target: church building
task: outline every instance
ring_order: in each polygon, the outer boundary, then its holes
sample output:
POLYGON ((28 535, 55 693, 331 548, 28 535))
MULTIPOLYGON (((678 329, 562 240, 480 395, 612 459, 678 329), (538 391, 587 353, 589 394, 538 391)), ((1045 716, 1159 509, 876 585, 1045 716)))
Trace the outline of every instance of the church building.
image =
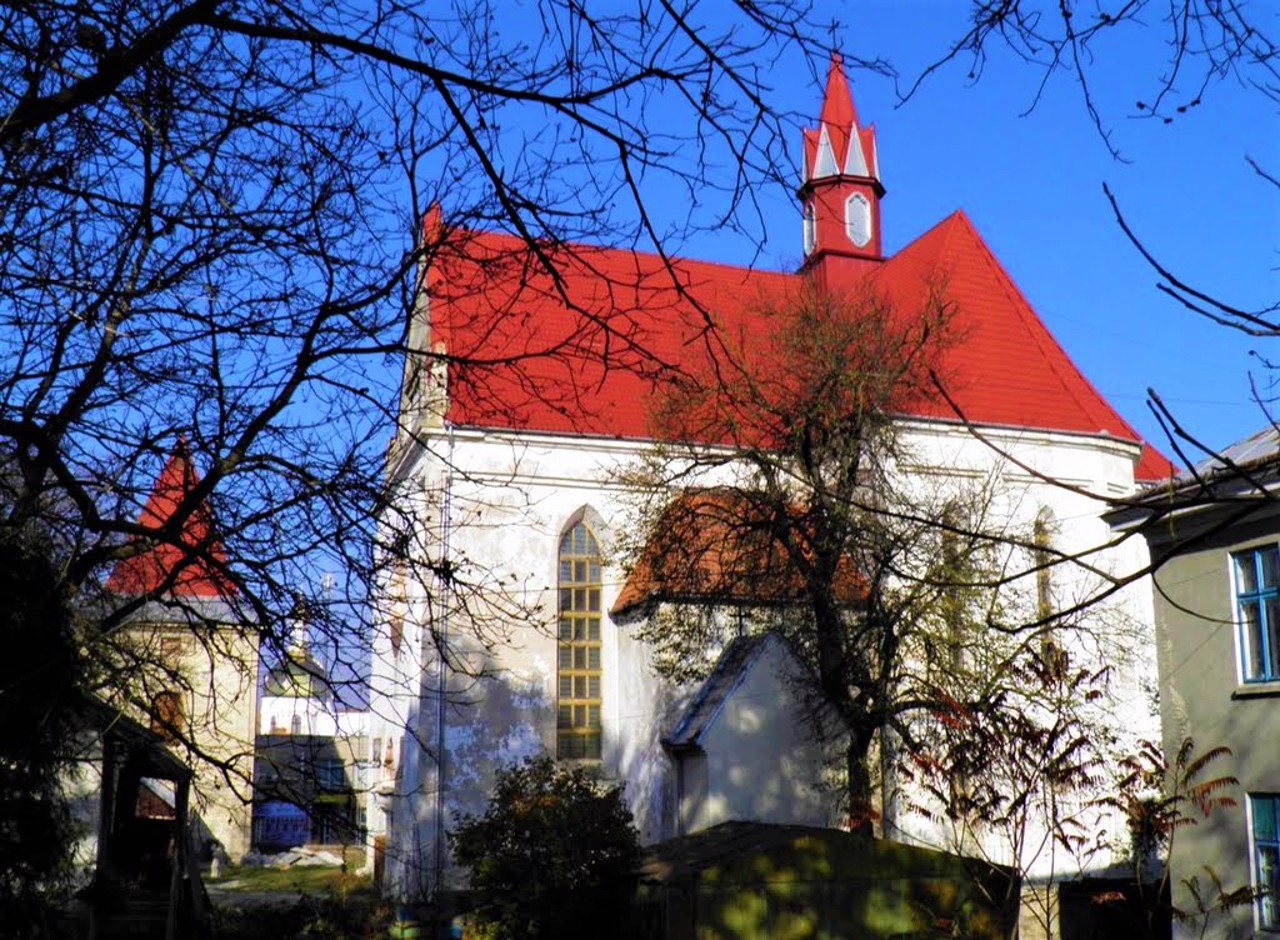
MULTIPOLYGON (((823 747, 813 740, 789 675, 796 664, 776 636, 744 634, 728 642, 700 681, 680 684, 659 676, 639 628, 656 608, 622 550, 634 512, 627 471, 665 439, 654 406, 672 370, 704 367, 717 336, 766 337, 759 301, 809 283, 822 292, 873 290, 901 311, 919 311, 938 298, 953 312, 956 341, 942 352, 945 394, 915 401, 897 418, 912 458, 900 471, 913 481, 983 481, 994 489, 1005 527, 1052 541, 1053 565, 1019 557, 1028 591, 1067 600, 1087 593, 1088 570, 1133 571, 1146 561, 1142 546, 1107 547, 1106 501, 1168 476, 1172 467, 1136 433, 1073 364, 962 211, 954 211, 892 256, 883 254, 881 202, 885 195, 874 127, 860 122, 839 57, 833 57, 816 126, 804 132, 795 271, 769 271, 606 247, 538 244, 506 234, 455 227, 435 209, 424 222, 425 263, 409 335, 397 433, 389 452, 387 538, 404 556, 388 565, 373 648, 370 736, 386 743, 386 770, 371 797, 367 823, 385 841, 386 873, 394 891, 414 898, 457 883, 446 834, 462 814, 483 812, 496 769, 537 753, 590 765, 605 781, 620 782, 645 844, 735 819, 839 826, 823 747)), ((1155 737, 1150 597, 1121 593, 1112 612, 1133 627, 1109 652, 1109 707, 1124 735, 1155 737)), ((883 834, 944 848, 941 834, 886 798, 883 834)), ((1045 858, 1023 859, 1023 868, 1049 878, 1045 858)), ((1103 868, 1116 859, 1104 852, 1088 863, 1103 868)))

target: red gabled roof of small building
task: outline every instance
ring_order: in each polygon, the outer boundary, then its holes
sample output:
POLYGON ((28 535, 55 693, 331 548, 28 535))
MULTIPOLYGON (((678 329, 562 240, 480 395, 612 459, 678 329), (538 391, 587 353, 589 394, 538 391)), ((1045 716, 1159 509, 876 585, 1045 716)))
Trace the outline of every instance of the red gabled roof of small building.
MULTIPOLYGON (((688 490, 668 505, 609 612, 614 615, 657 601, 700 600, 722 603, 776 604, 797 602, 805 597, 804 577, 797 559, 809 557, 806 546, 798 544, 793 550, 774 536, 768 515, 777 507, 755 503, 749 495, 729 489, 688 490)), ((866 581, 855 570, 852 558, 842 557, 837 564, 833 586, 839 601, 854 606, 866 597, 866 581)), ((790 520, 782 526, 795 540, 804 538, 805 516, 801 507, 786 507, 790 520)))
MULTIPOLYGON (((682 259, 667 260, 644 252, 580 246, 545 247, 541 258, 520 239, 500 234, 456 231, 439 246, 428 281, 432 338, 451 357, 447 419, 453 425, 645 439, 663 436, 651 420, 652 404, 669 370, 709 360, 710 326, 732 333, 760 328, 752 316, 762 298, 786 292, 802 276, 682 259)), ((943 351, 946 394, 914 405, 912 416, 999 426, 1108 436, 1141 444, 1141 438, 1080 372, 1041 321, 963 213, 958 210, 880 265, 829 270, 826 282, 866 278, 901 311, 919 310, 931 289, 951 306, 955 342, 943 351)), ((1145 445, 1134 476, 1141 481, 1168 478, 1173 468, 1157 451, 1145 445)))
MULTIPOLYGON (((190 514, 176 536, 157 542, 138 553, 122 559, 115 564, 106 582, 107 589, 117 594, 138 595, 160 592, 176 597, 227 598, 237 590, 224 571, 225 550, 214 534, 212 514, 203 501, 190 514)), ((184 440, 178 442, 162 470, 138 519, 138 526, 159 533, 175 515, 185 498, 200 482, 184 440)))

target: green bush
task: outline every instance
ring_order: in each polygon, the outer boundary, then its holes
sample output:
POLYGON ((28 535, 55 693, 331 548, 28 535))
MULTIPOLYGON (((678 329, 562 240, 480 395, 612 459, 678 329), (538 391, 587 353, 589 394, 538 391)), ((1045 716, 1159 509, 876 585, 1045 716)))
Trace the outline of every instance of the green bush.
POLYGON ((633 873, 640 856, 638 836, 620 787, 603 787, 583 769, 560 766, 546 756, 500 770, 488 808, 482 816, 466 816, 449 836, 455 859, 471 871, 470 886, 474 894, 474 913, 487 935, 516 940, 538 938, 600 937, 615 927, 628 901, 633 873))

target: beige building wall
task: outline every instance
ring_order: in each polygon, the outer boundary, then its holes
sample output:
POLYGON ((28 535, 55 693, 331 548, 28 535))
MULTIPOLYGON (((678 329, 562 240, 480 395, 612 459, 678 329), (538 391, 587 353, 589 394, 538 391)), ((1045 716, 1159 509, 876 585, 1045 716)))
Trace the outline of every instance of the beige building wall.
MULTIPOLYGON (((1200 779, 1234 775, 1241 783, 1232 793, 1241 802, 1237 808, 1214 810, 1206 819, 1190 807, 1197 824, 1183 827, 1175 834, 1171 862, 1174 906, 1196 912, 1197 902, 1186 882, 1194 878, 1207 898, 1216 894, 1209 868, 1228 891, 1250 885, 1254 878, 1247 794, 1280 794, 1280 750, 1275 743, 1280 724, 1280 683, 1245 683, 1242 679, 1231 557, 1234 552, 1261 545, 1274 545, 1280 537, 1280 519, 1271 519, 1233 527, 1198 541, 1196 549, 1171 558, 1155 574, 1155 605, 1165 754, 1173 755, 1188 736, 1194 740, 1196 755, 1221 745, 1231 749, 1231 756, 1210 763, 1200 779)), ((1247 905, 1209 916, 1205 938, 1251 937, 1255 935, 1255 909, 1247 905)), ((1197 537, 1211 521, 1202 514, 1172 517, 1163 529, 1168 539, 1197 537)), ((1174 925, 1175 937, 1200 937, 1200 923, 1174 925)), ((1156 542, 1153 555, 1164 546, 1156 542)))
POLYGON ((128 690, 135 718, 164 733, 142 709, 157 706, 157 697, 176 696, 182 707, 178 725, 191 747, 175 741, 169 746, 193 768, 192 811, 207 833, 196 831, 217 841, 234 862, 250 849, 252 781, 256 719, 259 653, 257 638, 247 630, 228 626, 211 627, 202 622, 184 623, 145 622, 128 626, 128 640, 141 666, 128 690))

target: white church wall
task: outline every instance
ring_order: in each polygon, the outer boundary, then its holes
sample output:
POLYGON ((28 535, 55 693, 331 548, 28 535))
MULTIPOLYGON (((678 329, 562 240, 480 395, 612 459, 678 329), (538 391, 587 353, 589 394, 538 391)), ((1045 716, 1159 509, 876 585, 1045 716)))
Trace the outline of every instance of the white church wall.
POLYGON ((779 642, 768 643, 721 709, 704 738, 706 789, 705 800, 688 832, 733 820, 752 820, 772 823, 826 826, 839 824, 830 761, 836 758, 815 741, 813 729, 804 718, 804 706, 794 686, 796 665, 779 642))
MULTIPOLYGON (((612 481, 647 445, 631 441, 452 429, 428 432, 438 455, 422 452, 396 475, 422 505, 422 541, 434 552, 447 551, 474 590, 451 593, 438 584, 407 591, 405 637, 399 653, 390 651, 384 630, 375 637, 372 736, 398 740, 393 770, 384 769, 381 804, 392 811, 387 870, 393 882, 428 884, 448 867, 435 859, 445 844, 442 834, 462 813, 483 811, 495 768, 533 754, 555 751, 557 550, 560 536, 584 511, 605 552, 602 609, 609 610, 624 575, 611 551, 626 517, 626 493, 612 481), (440 645, 470 666, 451 670, 443 704, 437 696, 440 645)), ((1076 555, 1101 572, 1131 570, 1143 561, 1138 546, 1096 551, 1108 539, 1101 498, 1131 491, 1135 446, 1108 438, 987 428, 985 443, 958 425, 909 421, 903 430, 911 456, 902 466, 904 478, 923 489, 995 482, 992 510, 1010 531, 1027 540, 1037 514, 1047 508, 1055 521, 1054 549, 1076 555)), ((649 651, 628 629, 607 621, 602 637, 604 745, 600 771, 605 778, 627 783, 627 797, 646 843, 670 835, 675 821, 673 767, 658 743, 676 692, 666 687, 649 666, 649 651)), ((1134 735, 1156 728, 1143 692, 1148 655, 1140 645, 1151 614, 1140 590, 1130 590, 1110 601, 1133 626, 1133 636, 1113 636, 1123 650, 1116 663, 1113 705, 1121 726, 1134 735)), ((1056 566, 1055 590, 1061 599, 1083 596, 1101 576, 1080 566, 1056 566)), ((899 820, 902 831, 927 843, 938 836, 910 820, 899 820)), ((708 782, 732 779, 731 768, 707 764, 708 782)), ((375 805, 368 816, 375 831, 383 814, 375 805)), ((788 818, 817 819, 808 806, 788 818)), ((784 732, 777 726, 767 736, 775 741, 784 732)), ((771 783, 759 780, 756 788, 766 793, 771 783)), ((763 736, 758 762, 766 764, 763 736)))

